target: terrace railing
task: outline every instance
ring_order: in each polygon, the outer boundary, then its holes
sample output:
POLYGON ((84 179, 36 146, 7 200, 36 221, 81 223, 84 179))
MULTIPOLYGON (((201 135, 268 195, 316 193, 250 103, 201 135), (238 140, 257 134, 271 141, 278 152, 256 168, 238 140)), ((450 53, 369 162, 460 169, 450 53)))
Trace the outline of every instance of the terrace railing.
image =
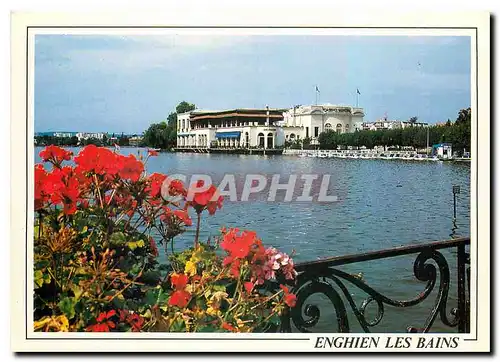
MULTIPOLYGON (((435 299, 430 310, 425 308, 428 315, 424 325, 407 327, 407 332, 425 333, 430 331, 438 316, 445 326, 452 327, 460 333, 469 333, 470 299, 470 256, 465 247, 470 244, 470 237, 400 247, 359 254, 335 257, 297 264, 296 269, 299 273, 296 284, 291 288, 297 297, 296 305, 281 319, 280 332, 316 332, 312 329, 325 314, 333 317, 328 320, 329 325, 334 324, 330 332, 347 333, 351 331, 348 315, 358 323, 364 332, 371 332, 371 328, 379 325, 385 314, 385 307, 410 308, 418 305, 427 300, 432 301, 431 294, 435 299), (405 255, 416 255, 413 267, 413 273, 416 280, 425 283, 422 290, 416 292, 415 297, 407 300, 396 300, 382 294, 369 285, 358 275, 348 273, 340 269, 343 265, 396 257, 405 255), (326 296, 329 302, 327 307, 334 310, 321 310, 324 306, 308 303, 308 299, 315 294, 326 296), (454 251, 456 253, 444 253, 456 258, 456 273, 452 269, 456 286, 452 282, 448 260, 441 252, 446 249, 454 251), (350 291, 354 288, 366 294, 364 301, 357 306, 350 291), (376 317, 370 321, 365 314, 367 307, 374 302, 376 306, 376 317), (448 306, 450 288, 456 288, 456 306, 448 306)), ((402 331, 384 330, 391 333, 402 331)), ((408 325, 415 321, 409 320, 408 325)))

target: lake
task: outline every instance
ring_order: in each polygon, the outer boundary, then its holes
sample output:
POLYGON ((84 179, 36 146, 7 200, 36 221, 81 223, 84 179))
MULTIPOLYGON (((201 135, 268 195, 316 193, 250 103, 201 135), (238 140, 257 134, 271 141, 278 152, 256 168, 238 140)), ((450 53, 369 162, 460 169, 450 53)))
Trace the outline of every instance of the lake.
MULTIPOLYGON (((255 230, 267 246, 273 246, 287 253, 295 251, 294 262, 314 260, 320 258, 365 252, 430 241, 449 239, 452 232, 453 206, 452 185, 459 185, 462 191, 457 197, 457 223, 456 236, 469 236, 470 224, 470 163, 427 162, 392 160, 318 158, 286 156, 237 155, 182 153, 161 153, 156 157, 150 158, 147 165, 148 173, 159 172, 167 174, 209 174, 216 184, 227 174, 234 174, 237 182, 249 174, 265 175, 268 179, 274 174, 280 174, 280 183, 286 182, 291 174, 303 175, 307 174, 330 175, 329 194, 339 197, 337 202, 284 202, 283 197, 275 202, 267 201, 268 192, 262 193, 246 202, 226 200, 222 209, 213 216, 205 216, 202 223, 201 240, 216 236, 221 226, 255 230)), ((393 299, 410 299, 422 291, 425 285, 413 276, 413 265, 416 255, 353 264, 339 268, 350 273, 363 273, 364 280, 377 291, 393 299)), ((401 309, 386 307, 384 318, 373 332, 403 332, 408 325, 422 326, 433 304, 435 292, 425 302, 415 307, 401 309)), ((456 306, 456 279, 454 251, 443 250, 443 255, 447 256, 453 276, 448 309, 456 306)), ((326 306, 315 331, 328 331, 335 317, 326 306)), ((177 239, 175 245, 177 250, 193 243, 194 227, 177 239)), ((366 296, 361 290, 352 287, 350 291, 358 306, 366 296)), ((442 325, 438 316, 432 331, 455 331, 442 325)), ((350 320, 351 331, 356 332, 362 331, 353 316, 350 320)), ((313 296, 309 300, 316 301, 323 307, 326 303, 321 296, 313 296)), ((121 154, 137 153, 137 148, 122 148, 121 154)), ((35 163, 40 161, 38 154, 41 148, 36 147, 35 163)))

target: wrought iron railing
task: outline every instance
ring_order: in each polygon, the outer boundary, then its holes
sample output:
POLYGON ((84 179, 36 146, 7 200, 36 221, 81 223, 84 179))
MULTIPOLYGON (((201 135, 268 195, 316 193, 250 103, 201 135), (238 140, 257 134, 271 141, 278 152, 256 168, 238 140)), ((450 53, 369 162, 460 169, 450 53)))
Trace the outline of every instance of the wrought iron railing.
MULTIPOLYGON (((470 245, 470 238, 456 238, 456 239, 399 247, 372 252, 330 258, 297 264, 296 269, 299 273, 296 284, 291 288, 297 297, 296 305, 282 317, 280 332, 314 332, 313 327, 316 326, 322 315, 335 316, 327 322, 337 328, 328 332, 347 333, 351 331, 349 320, 355 319, 364 332, 371 332, 371 328, 377 326, 384 317, 385 305, 400 308, 409 308, 420 304, 432 295, 436 296, 423 327, 407 327, 407 332, 429 332, 438 316, 445 326, 456 328, 460 334, 469 332, 470 298, 470 255, 466 250, 466 245, 470 245), (424 289, 413 298, 406 300, 395 300, 378 292, 357 275, 348 273, 339 269, 344 265, 413 254, 417 254, 413 267, 414 278, 425 284, 424 289), (456 251, 456 285, 453 285, 448 261, 441 251, 447 249, 456 251), (306 302, 314 294, 321 294, 327 297, 331 305, 327 308, 334 308, 326 313, 320 312, 323 307, 306 302), (367 294, 361 305, 356 305, 350 291, 353 287, 367 294), (447 304, 451 287, 456 288, 457 305, 450 309, 447 304), (376 317, 369 321, 365 312, 370 303, 376 303, 376 317), (437 284, 437 290, 433 293, 437 284)), ((399 332, 387 329, 383 332, 399 332)))

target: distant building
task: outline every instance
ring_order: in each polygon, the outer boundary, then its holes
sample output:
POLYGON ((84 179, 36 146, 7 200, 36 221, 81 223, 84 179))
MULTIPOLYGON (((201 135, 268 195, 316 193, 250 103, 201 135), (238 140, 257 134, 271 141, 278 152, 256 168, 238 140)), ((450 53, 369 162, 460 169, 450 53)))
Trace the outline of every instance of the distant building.
POLYGON ((436 144, 432 146, 432 155, 437 157, 446 159, 447 158, 451 158, 453 154, 452 151, 452 144, 450 143, 439 143, 441 144, 436 144))
POLYGON ((36 131, 35 136, 47 136, 52 137, 69 138, 77 135, 77 132, 61 131, 50 131, 46 132, 37 132, 36 131))
POLYGON ((129 145, 132 146, 140 146, 141 142, 142 142, 143 138, 142 136, 138 136, 134 135, 129 138, 129 145))
POLYGON ((327 131, 334 131, 340 133, 350 133, 362 129, 364 113, 363 108, 329 104, 324 104, 320 105, 297 106, 285 112, 283 121, 279 124, 282 128, 286 140, 291 141, 298 139, 311 138, 311 144, 318 144, 318 138, 321 133, 327 131))
POLYGON ((83 140, 91 139, 91 138, 95 139, 102 140, 106 134, 106 133, 99 132, 101 133, 94 133, 80 132, 76 134, 76 135, 80 141, 83 140))
POLYGON ((361 130, 364 116, 363 109, 346 106, 325 104, 321 105, 299 106, 289 109, 274 109, 267 107, 263 109, 234 109, 217 111, 209 110, 196 110, 178 115, 177 122, 177 148, 209 148, 213 147, 228 148, 255 148, 270 149, 284 145, 285 141, 291 141, 310 138, 312 144, 317 144, 319 135, 325 131, 330 130, 342 133, 361 130))
POLYGON ((283 120, 283 109, 272 109, 268 107, 264 109, 252 109, 204 110, 197 109, 177 116, 177 148, 256 148, 271 149, 283 145, 284 141, 279 138, 279 128, 276 123, 283 120))
POLYGON ((363 123, 362 128, 364 130, 377 130, 404 129, 410 127, 428 127, 428 123, 420 122, 414 122, 395 120, 391 120, 381 119, 383 120, 378 120, 374 122, 368 123, 370 122, 363 123))

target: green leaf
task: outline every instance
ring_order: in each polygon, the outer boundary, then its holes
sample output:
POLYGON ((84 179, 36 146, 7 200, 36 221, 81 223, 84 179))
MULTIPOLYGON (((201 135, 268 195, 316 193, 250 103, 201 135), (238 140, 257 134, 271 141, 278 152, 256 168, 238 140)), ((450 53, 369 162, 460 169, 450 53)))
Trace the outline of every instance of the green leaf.
POLYGON ((73 299, 74 298, 64 297, 58 304, 58 306, 63 313, 69 318, 67 319, 72 319, 75 315, 75 303, 73 299))
POLYGON ((74 300, 77 301, 79 300, 83 292, 83 290, 77 285, 72 285, 71 288, 74 294, 74 300))
POLYGON ((151 306, 155 305, 157 301, 158 295, 158 290, 156 289, 152 290, 148 290, 145 295, 144 298, 144 303, 151 306))
POLYGON ((218 328, 216 326, 212 325, 205 325, 207 326, 203 326, 197 329, 197 332, 214 332, 218 330, 218 328))
POLYGON ((110 243, 117 246, 122 246, 126 241, 126 237, 124 233, 122 232, 114 232, 110 237, 110 243))
POLYGON ((49 284, 51 280, 51 278, 49 274, 45 274, 40 270, 36 270, 34 274, 34 282, 37 287, 38 288, 42 287, 42 286, 44 283, 49 284))
POLYGON ((226 292, 226 286, 224 285, 213 285, 212 288, 214 291, 219 291, 226 292))
POLYGON ((38 288, 39 288, 43 285, 44 281, 43 273, 39 270, 36 270, 34 274, 34 282, 37 287, 38 288))

